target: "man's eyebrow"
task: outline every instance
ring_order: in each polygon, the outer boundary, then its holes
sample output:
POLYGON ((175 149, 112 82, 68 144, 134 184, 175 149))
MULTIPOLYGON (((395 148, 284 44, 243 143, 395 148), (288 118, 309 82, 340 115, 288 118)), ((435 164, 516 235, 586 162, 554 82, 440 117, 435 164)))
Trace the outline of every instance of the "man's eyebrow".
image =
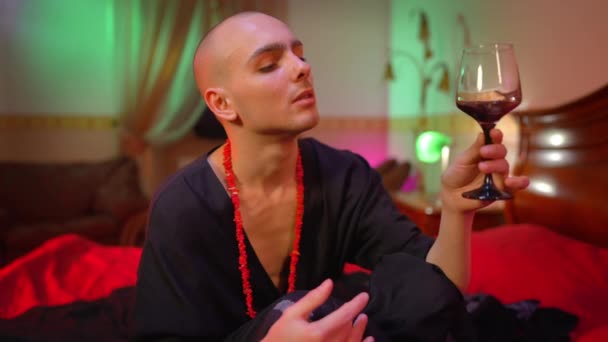
MULTIPOLYGON (((255 50, 254 52, 249 59, 250 62, 260 55, 269 52, 280 50, 284 50, 287 48, 285 44, 281 43, 271 43, 255 50)), ((303 43, 299 40, 296 39, 291 42, 291 47, 292 49, 303 46, 303 43)))

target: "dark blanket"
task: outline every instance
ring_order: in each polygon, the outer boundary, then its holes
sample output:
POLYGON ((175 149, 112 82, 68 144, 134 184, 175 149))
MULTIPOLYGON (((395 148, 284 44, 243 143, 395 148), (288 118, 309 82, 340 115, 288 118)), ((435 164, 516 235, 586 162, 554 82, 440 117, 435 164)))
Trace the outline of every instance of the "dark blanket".
POLYGON ((467 309, 471 316, 479 341, 498 342, 553 342, 570 341, 569 335, 577 325, 578 320, 576 316, 555 308, 549 308, 539 307, 539 302, 535 300, 527 300, 505 305, 491 295, 483 294, 475 294, 466 297, 467 309))
MULTIPOLYGON (((114 291, 109 297, 87 302, 81 301, 61 306, 47 307, 36 307, 13 319, 0 320, 0 341, 129 341, 134 292, 134 287, 125 287, 114 291)), ((569 341, 569 333, 576 327, 577 317, 558 309, 538 307, 538 301, 530 300, 504 305, 491 295, 477 294, 466 297, 467 309, 472 317, 479 341, 496 342, 569 341)))
MULTIPOLYGON (((472 342, 476 340, 471 318, 467 311, 463 296, 453 283, 446 277, 439 267, 413 256, 403 253, 395 253, 383 257, 372 274, 362 273, 348 273, 335 280, 336 285, 335 290, 327 301, 314 311, 310 320, 315 321, 338 309, 341 305, 362 291, 369 292, 370 300, 364 311, 369 317, 366 336, 373 336, 377 342, 403 341, 416 342, 445 342, 449 337, 456 342, 472 342)), ((294 303, 306 293, 296 291, 281 298, 269 306, 254 319, 248 322, 230 335, 228 341, 235 342, 256 341, 261 340, 286 308, 294 303)))
POLYGON ((0 319, 0 341, 128 341, 130 337, 130 331, 135 292, 135 287, 125 287, 115 290, 107 297, 93 301, 79 301, 64 305, 45 307, 41 306, 33 308, 21 315, 11 319, 0 319))

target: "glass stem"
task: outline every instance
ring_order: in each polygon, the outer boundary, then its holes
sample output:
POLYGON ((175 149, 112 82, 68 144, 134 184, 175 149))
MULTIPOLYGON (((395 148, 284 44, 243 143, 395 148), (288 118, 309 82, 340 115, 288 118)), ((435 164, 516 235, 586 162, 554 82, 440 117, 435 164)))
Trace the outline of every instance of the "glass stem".
MULTIPOLYGON (((514 197, 507 192, 502 191, 495 186, 493 182, 493 175, 490 173, 486 173, 484 179, 482 186, 476 189, 469 191, 463 193, 462 196, 465 198, 485 201, 489 201, 511 199, 514 197)), ((487 145, 493 143, 490 134, 491 129, 495 127, 495 123, 484 123, 480 125, 483 128, 485 144, 487 145)))
MULTIPOLYGON (((488 145, 493 143, 492 139, 490 135, 490 131, 495 127, 495 123, 482 123, 481 126, 484 134, 485 140, 485 145, 488 145)), ((492 175, 491 173, 487 173, 489 174, 485 174, 484 182, 484 186, 487 187, 494 187, 492 175)))
POLYGON ((484 134, 485 140, 485 144, 488 145, 488 144, 492 144, 493 142, 490 135, 490 131, 495 127, 495 123, 482 123, 481 126, 484 134))

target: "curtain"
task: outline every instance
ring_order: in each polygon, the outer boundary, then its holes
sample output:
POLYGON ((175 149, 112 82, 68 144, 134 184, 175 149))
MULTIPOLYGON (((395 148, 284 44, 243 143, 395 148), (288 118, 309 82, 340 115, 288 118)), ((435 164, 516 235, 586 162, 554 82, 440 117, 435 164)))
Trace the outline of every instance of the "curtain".
POLYGON ((141 155, 149 146, 162 146, 178 140, 188 133, 196 123, 204 109, 204 102, 196 86, 192 71, 192 60, 199 41, 207 31, 223 18, 244 10, 256 10, 280 17, 284 10, 284 2, 279 0, 178 0, 133 0, 129 1, 115 0, 117 43, 119 47, 117 68, 120 68, 123 79, 117 81, 117 86, 123 88, 121 102, 123 109, 120 119, 121 131, 121 144, 123 153, 133 156, 141 155))

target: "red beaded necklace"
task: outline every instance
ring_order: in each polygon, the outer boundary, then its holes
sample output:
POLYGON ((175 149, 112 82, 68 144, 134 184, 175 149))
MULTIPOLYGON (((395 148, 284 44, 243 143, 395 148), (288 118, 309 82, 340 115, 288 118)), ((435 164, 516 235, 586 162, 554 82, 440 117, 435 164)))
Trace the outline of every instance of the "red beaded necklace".
MULTIPOLYGON (((247 309, 246 313, 252 319, 257 315, 253 307, 253 296, 250 281, 250 272, 248 265, 245 240, 240 209, 240 203, 239 194, 232 165, 231 150, 231 145, 230 140, 227 140, 223 152, 223 162, 225 170, 227 187, 234 207, 234 220, 236 227, 236 236, 239 253, 239 269, 241 273, 243 292, 247 309)), ((295 226, 295 236, 290 257, 290 262, 288 282, 288 293, 295 291, 296 269, 300 253, 299 248, 304 207, 304 200, 303 170, 300 152, 298 152, 296 171, 297 199, 295 226)))

